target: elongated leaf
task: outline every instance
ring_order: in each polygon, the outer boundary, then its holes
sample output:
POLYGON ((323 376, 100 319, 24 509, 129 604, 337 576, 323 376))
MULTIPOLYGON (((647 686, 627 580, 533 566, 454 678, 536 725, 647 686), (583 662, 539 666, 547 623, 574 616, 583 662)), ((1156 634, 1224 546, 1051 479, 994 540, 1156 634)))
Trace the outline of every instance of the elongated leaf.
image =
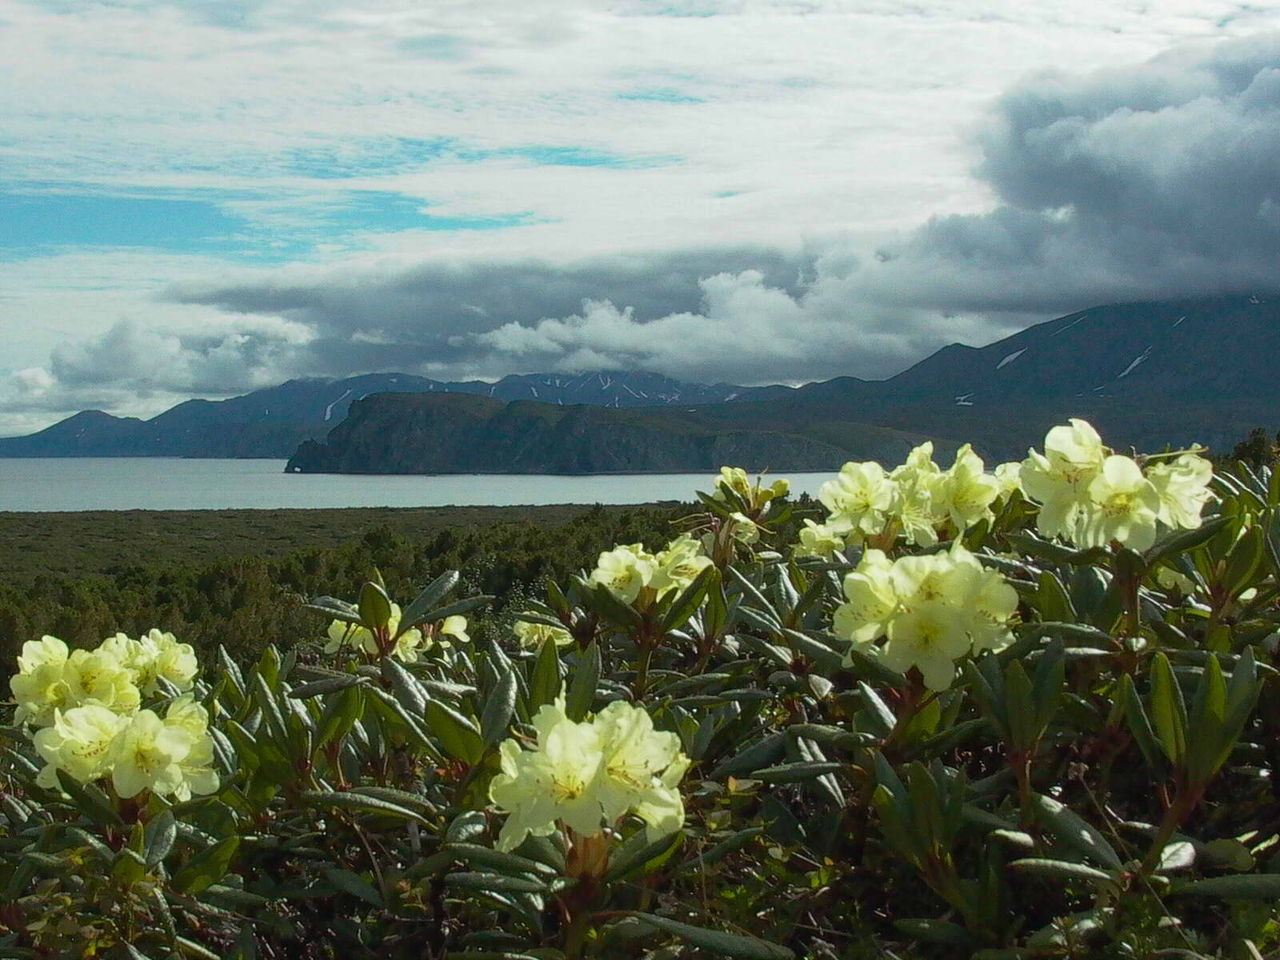
POLYGON ((427 702, 425 713, 427 729, 433 734, 448 753, 470 765, 477 763, 484 754, 485 743, 475 724, 451 708, 436 700, 427 702))
POLYGON ((384 904, 383 898, 381 894, 368 879, 347 869, 329 868, 322 871, 324 876, 332 886, 341 891, 363 900, 380 909, 384 904))
POLYGON ((388 626, 391 614, 392 604, 383 587, 376 583, 366 582, 362 587, 359 599, 358 608, 362 623, 368 628, 374 630, 383 630, 388 626))
POLYGON ((661 618, 658 625, 664 634, 684 625, 699 607, 711 586, 719 581, 719 571, 715 566, 708 566, 696 576, 694 580, 676 597, 661 618))
POLYGON ((1153 657, 1151 669, 1151 718, 1161 746, 1169 760, 1176 767, 1182 767, 1186 754, 1187 714, 1180 688, 1168 660, 1163 653, 1158 653, 1153 657))
POLYGON ((303 605, 308 609, 315 610, 341 622, 358 625, 362 622, 360 614, 356 606, 340 599, 327 596, 320 596, 303 605))
POLYGON ((1230 899, 1262 900, 1272 902, 1280 900, 1280 874, 1240 874, 1203 879, 1179 885, 1171 892, 1178 895, 1211 896, 1230 899))
POLYGON ((480 721, 481 736, 485 746, 492 746, 505 735, 509 727, 516 703, 517 684, 513 665, 508 661, 497 667, 498 679, 485 702, 480 721))
POLYGON ((652 914, 628 911, 627 915, 635 917, 648 925, 678 938, 694 946, 708 951, 714 956, 731 957, 740 960, 791 960, 795 954, 786 947, 756 938, 727 933, 695 926, 652 914))
POLYGON ((1198 528, 1173 530, 1160 537, 1146 553, 1145 558, 1149 567, 1154 568, 1159 561, 1190 551, 1206 542, 1219 532, 1232 518, 1225 516, 1219 516, 1204 521, 1198 528))
POLYGON ((544 881, 534 879, 487 872, 461 872, 446 875, 444 881, 447 886, 485 892, 517 892, 544 893, 548 889, 544 881))
POLYGON ((1033 802, 1044 824, 1061 843, 1104 867, 1115 869, 1121 869, 1122 861, 1112 846, 1098 830, 1065 805, 1049 797, 1037 794, 1033 798, 1033 802))
POLYGON ((529 684, 529 710, 532 715, 543 705, 553 703, 560 693, 562 685, 560 673, 560 662, 557 648, 554 639, 548 638, 541 644, 529 684))
POLYGON ((566 696, 566 712, 569 719, 579 723, 584 719, 592 706, 601 671, 601 653, 599 644, 594 642, 578 654, 578 658, 566 696))
POLYGON ((240 840, 238 836, 232 836, 224 839, 194 857, 183 867, 173 875, 172 884, 176 889, 189 894, 197 894, 225 876, 238 849, 240 840))
POLYGON ((289 697, 296 699, 305 699, 320 696, 324 694, 340 691, 365 682, 364 677, 349 674, 339 677, 328 677, 303 684, 290 690, 289 697))
POLYGON ((403 612, 396 633, 397 638, 406 631, 423 622, 424 615, 437 606, 440 600, 457 585, 460 575, 458 571, 450 570, 442 574, 425 587, 403 612))
POLYGON ((373 814, 413 821, 424 824, 429 823, 421 814, 404 806, 374 796, 347 791, 304 791, 299 796, 300 801, 307 806, 346 810, 355 813, 373 814))
POLYGON ((166 809, 151 819, 146 825, 144 855, 145 862, 148 867, 154 867, 160 864, 171 850, 177 835, 175 817, 171 810, 166 809))
POLYGON ((1096 882, 1109 882, 1113 879, 1109 874, 1097 869, 1083 864, 1066 861, 1040 858, 1028 858, 1011 861, 1007 866, 1018 871, 1048 876, 1063 880, 1082 880, 1096 882))

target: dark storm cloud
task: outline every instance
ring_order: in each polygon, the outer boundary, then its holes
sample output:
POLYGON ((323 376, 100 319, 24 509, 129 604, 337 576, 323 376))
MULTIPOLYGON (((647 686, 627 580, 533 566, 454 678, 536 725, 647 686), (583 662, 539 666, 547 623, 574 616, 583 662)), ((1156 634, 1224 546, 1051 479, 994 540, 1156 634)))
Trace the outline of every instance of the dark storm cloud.
POLYGON ((1280 35, 1269 35, 1174 51, 1139 66, 1078 77, 1055 73, 1031 80, 1001 97, 978 140, 984 158, 975 172, 991 186, 1000 205, 990 214, 937 218, 885 252, 884 270, 865 278, 877 292, 888 295, 906 271, 925 275, 910 300, 970 309, 1053 310, 1078 308, 1091 302, 1275 288, 1280 264, 1280 35))
POLYGON ((253 284, 182 293, 178 299, 244 314, 270 314, 306 325, 316 337, 291 355, 301 374, 414 368, 455 375, 632 366, 693 378, 752 382, 817 379, 843 374, 886 377, 948 342, 985 343, 1028 323, 1105 302, 1270 290, 1280 286, 1280 34, 1177 50, 1137 66, 1080 76, 1060 73, 1030 78, 998 100, 976 138, 983 157, 975 173, 991 187, 996 205, 986 214, 938 217, 871 252, 832 245, 811 261, 762 250, 687 251, 559 265, 532 261, 455 266, 429 265, 393 276, 367 276, 302 285, 253 284))
POLYGON ((462 265, 427 265, 390 276, 365 276, 319 284, 260 284, 176 292, 174 299, 184 303, 212 306, 234 313, 278 315, 306 324, 317 336, 308 346, 315 372, 336 373, 422 364, 481 364, 491 352, 476 337, 510 323, 528 324, 573 315, 589 300, 629 306, 637 324, 675 314, 695 312, 704 304, 700 280, 726 272, 757 270, 769 285, 798 296, 807 261, 770 250, 734 248, 721 250, 678 251, 640 256, 603 257, 564 266, 532 260, 462 265))

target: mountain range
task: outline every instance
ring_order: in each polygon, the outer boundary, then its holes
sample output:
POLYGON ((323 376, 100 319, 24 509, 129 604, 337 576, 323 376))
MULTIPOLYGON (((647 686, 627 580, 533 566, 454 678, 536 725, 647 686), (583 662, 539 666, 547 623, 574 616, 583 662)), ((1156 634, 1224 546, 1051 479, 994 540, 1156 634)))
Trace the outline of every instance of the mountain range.
POLYGON ((776 470, 827 469, 853 457, 895 461, 914 443, 933 438, 944 452, 968 440, 991 460, 1019 457, 1053 425, 1072 415, 1092 420, 1111 444, 1148 450, 1197 442, 1226 449, 1256 425, 1274 429, 1280 422, 1280 296, 1244 295, 1099 306, 1039 324, 984 347, 948 346, 890 379, 875 381, 844 377, 796 388, 693 384, 643 372, 519 375, 499 381, 448 383, 400 374, 375 374, 338 380, 303 379, 223 401, 191 400, 144 422, 88 410, 29 437, 0 439, 0 456, 291 456, 288 469, 309 472, 416 473, 461 472, 572 473, 703 470, 728 462, 776 470))
POLYGON ((447 382, 399 373, 362 375, 343 379, 305 378, 220 401, 190 399, 150 419, 122 418, 99 411, 83 411, 29 436, 0 438, 0 457, 82 457, 155 456, 229 458, 250 457, 285 459, 306 439, 319 439, 345 418, 353 402, 375 393, 475 394, 500 401, 533 400, 560 405, 586 404, 614 408, 649 406, 710 404, 754 396, 756 388, 688 383, 647 372, 606 371, 586 374, 536 374, 507 376, 495 383, 476 381, 447 382))

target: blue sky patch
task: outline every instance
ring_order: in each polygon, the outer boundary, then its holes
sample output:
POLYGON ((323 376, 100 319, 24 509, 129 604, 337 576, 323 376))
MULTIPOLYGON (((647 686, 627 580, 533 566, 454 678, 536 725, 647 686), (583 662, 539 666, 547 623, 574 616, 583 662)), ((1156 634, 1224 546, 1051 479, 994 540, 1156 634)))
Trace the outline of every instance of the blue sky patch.
POLYGON ((466 231, 503 229, 536 222, 531 212, 478 216, 432 214, 430 202, 389 191, 348 191, 323 200, 208 190, 208 196, 114 195, 59 187, 40 194, 0 188, 0 260, 14 260, 49 254, 61 249, 108 248, 147 248, 178 254, 210 255, 245 261, 275 262, 308 256, 321 244, 359 245, 361 235, 413 231, 466 231), (269 221, 271 212, 279 211, 283 225, 255 222, 252 207, 258 207, 269 221))
POLYGON ((679 104, 694 104, 707 102, 704 98, 685 93, 674 88, 656 87, 654 88, 645 88, 622 92, 615 95, 615 99, 626 101, 634 101, 679 104))

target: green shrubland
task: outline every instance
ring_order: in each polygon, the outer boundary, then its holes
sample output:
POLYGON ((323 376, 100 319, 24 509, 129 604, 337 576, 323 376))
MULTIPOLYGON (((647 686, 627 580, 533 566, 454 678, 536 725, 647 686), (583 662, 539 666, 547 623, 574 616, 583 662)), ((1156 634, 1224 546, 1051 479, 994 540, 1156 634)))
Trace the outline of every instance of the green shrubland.
POLYGON ((1073 420, 1024 461, 989 469, 966 447, 944 469, 923 446, 895 469, 849 463, 813 503, 794 504, 785 485, 726 468, 678 524, 650 511, 508 537, 498 550, 414 543, 390 528, 349 549, 264 560, 259 575, 205 566, 190 589, 207 597, 210 631, 199 637, 107 621, 72 644, 27 632, 12 686, 18 712, 0 735, 0 949, 16 956, 502 958, 1085 958, 1256 958, 1280 951, 1280 745, 1275 652, 1280 633, 1280 474, 1263 465, 1209 463, 1193 451, 1128 458, 1107 449, 1087 424, 1073 420), (244 604, 265 618, 255 644, 250 617, 235 651, 215 642, 244 604), (306 591, 284 620, 266 608, 306 591), (574 538, 596 521, 609 543, 574 538))

